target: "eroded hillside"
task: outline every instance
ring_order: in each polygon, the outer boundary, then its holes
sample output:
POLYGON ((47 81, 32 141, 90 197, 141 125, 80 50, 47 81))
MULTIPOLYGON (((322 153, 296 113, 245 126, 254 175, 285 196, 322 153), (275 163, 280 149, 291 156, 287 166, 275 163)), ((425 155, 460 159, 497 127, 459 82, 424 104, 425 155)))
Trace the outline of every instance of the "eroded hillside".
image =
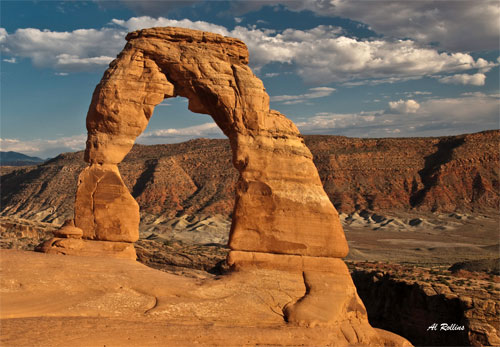
MULTIPOLYGON (((447 212, 457 211, 468 212, 484 212, 497 210, 499 205, 499 148, 500 132, 496 130, 450 137, 430 138, 359 139, 337 136, 305 136, 306 142, 312 153, 327 194, 340 212, 349 213, 359 210, 388 211, 408 211, 413 210, 447 212)), ((219 214, 228 216, 232 213, 234 188, 237 180, 237 171, 232 167, 230 147, 227 140, 198 139, 178 144, 146 146, 136 145, 119 166, 125 183, 141 206, 142 220, 147 222, 159 215, 168 217, 199 214, 210 215, 219 214)), ((63 154, 41 165, 9 171, 1 176, 2 202, 2 214, 40 221, 61 223, 67 218, 71 218, 78 174, 85 165, 82 152, 63 154)))

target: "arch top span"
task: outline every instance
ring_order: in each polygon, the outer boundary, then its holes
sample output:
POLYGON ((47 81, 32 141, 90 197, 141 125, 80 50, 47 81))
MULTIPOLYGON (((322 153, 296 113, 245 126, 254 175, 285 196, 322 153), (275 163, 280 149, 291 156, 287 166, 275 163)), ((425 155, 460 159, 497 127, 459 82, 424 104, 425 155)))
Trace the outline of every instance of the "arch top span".
MULTIPOLYGON (((95 91, 87 117, 88 139, 85 160, 91 163, 119 163, 132 147, 136 137, 144 131, 156 105, 166 98, 180 96, 188 98, 188 107, 191 111, 210 115, 225 134, 231 139, 238 134, 250 134, 257 135, 267 129, 272 131, 273 121, 269 122, 269 98, 261 80, 256 77, 248 66, 248 51, 245 44, 240 40, 206 32, 176 28, 150 28, 128 33, 126 46, 116 59, 112 62, 95 91)), ((274 121, 287 122, 286 127, 296 135, 298 131, 293 124, 275 111, 274 121)))
POLYGON ((138 236, 138 207, 129 193, 112 194, 108 192, 123 191, 122 182, 116 166, 132 148, 135 140, 145 129, 156 105, 165 98, 179 96, 189 98, 188 108, 193 112, 209 114, 229 139, 233 153, 233 162, 240 175, 236 190, 235 205, 229 245, 234 252, 232 259, 236 261, 241 252, 269 253, 321 257, 345 257, 348 249, 338 215, 324 190, 310 153, 295 125, 283 115, 269 108, 269 97, 261 80, 255 76, 248 66, 248 50, 241 40, 205 32, 178 28, 152 28, 129 33, 125 48, 110 65, 94 93, 87 117, 88 136, 85 160, 91 164, 81 175, 75 206, 75 222, 84 232, 84 236, 91 239, 134 242, 138 236), (117 216, 108 210, 112 203, 123 211, 117 216))

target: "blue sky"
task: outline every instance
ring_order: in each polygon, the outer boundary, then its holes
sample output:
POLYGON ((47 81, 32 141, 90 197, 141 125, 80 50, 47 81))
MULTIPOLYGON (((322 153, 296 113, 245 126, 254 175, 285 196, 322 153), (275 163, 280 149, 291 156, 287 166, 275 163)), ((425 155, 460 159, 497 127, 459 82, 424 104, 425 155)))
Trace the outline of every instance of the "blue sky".
MULTIPOLYGON (((46 158, 63 152, 84 149, 86 136, 85 119, 93 90, 110 62, 124 46, 126 32, 153 26, 179 26, 209 31, 240 38, 247 44, 250 54, 250 65, 257 76, 262 79, 271 98, 271 108, 279 110, 295 122, 303 134, 331 134, 358 137, 402 137, 451 135, 499 128, 499 66, 500 2, 487 0, 467 1, 386 1, 382 0, 224 1, 6 1, 2 0, 0 30, 1 72, 1 114, 0 143, 2 151, 11 150, 46 158)), ((195 137, 223 137, 209 116, 190 113, 185 98, 166 99, 158 106, 148 127, 137 142, 146 144, 179 142, 195 137)))

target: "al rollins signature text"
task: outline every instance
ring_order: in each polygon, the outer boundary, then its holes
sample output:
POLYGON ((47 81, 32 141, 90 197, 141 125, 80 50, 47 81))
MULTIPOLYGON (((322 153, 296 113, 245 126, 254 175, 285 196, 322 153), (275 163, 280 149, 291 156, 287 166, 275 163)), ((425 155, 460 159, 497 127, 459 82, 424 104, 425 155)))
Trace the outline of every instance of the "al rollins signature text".
POLYGON ((444 323, 438 324, 439 323, 434 323, 428 327, 426 331, 463 331, 465 330, 465 326, 461 325, 444 323))

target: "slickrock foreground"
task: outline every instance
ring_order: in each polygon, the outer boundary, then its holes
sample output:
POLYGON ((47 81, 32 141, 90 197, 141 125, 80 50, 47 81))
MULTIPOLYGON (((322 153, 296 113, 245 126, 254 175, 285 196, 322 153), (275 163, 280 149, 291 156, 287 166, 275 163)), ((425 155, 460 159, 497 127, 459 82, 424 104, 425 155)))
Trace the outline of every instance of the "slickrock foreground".
POLYGON ((0 250, 0 287, 2 291, 2 303, 0 310, 2 331, 0 342, 1 346, 153 346, 232 345, 302 345, 313 346, 324 345, 337 346, 358 345, 383 346, 409 346, 406 340, 394 334, 370 327, 368 323, 351 326, 350 321, 339 322, 336 328, 320 326, 304 327, 285 323, 281 309, 289 302, 304 296, 306 289, 301 275, 276 270, 258 269, 236 272, 231 275, 202 280, 174 275, 152 269, 131 260, 95 257, 66 256, 10 250, 0 250))
MULTIPOLYGON (((80 239, 68 237, 44 243, 39 249, 47 253, 92 255, 91 248, 107 256, 136 258, 126 245, 139 240, 139 207, 122 180, 117 166, 131 149, 136 139, 146 128, 155 106, 166 98, 180 96, 188 98, 191 111, 210 115, 229 139, 233 156, 233 164, 239 173, 229 243, 231 250, 227 261, 235 272, 221 281, 229 294, 220 296, 209 283, 209 295, 204 297, 191 296, 184 303, 185 309, 172 311, 156 294, 154 304, 143 313, 166 310, 169 319, 192 319, 196 317, 210 317, 208 321, 219 321, 221 314, 234 324, 245 306, 238 301, 228 300, 229 306, 221 305, 221 298, 239 296, 244 285, 250 285, 249 296, 261 290, 277 291, 266 311, 293 326, 329 327, 333 345, 352 343, 369 345, 394 342, 392 338, 376 331, 369 325, 365 307, 359 298, 346 266, 341 259, 348 255, 348 248, 338 214, 325 192, 311 154, 295 125, 279 112, 269 109, 269 98, 262 83, 248 67, 248 52, 243 42, 211 33, 175 28, 151 28, 129 33, 125 48, 111 64, 94 92, 87 116, 88 135, 85 159, 90 165, 81 172, 76 193, 74 227, 82 230, 80 239), (216 296, 217 302, 209 303, 216 296)), ((169 280, 155 285, 163 296, 165 292, 175 296, 190 292, 190 284, 175 288, 169 280)), ((267 322, 263 312, 248 308, 251 324, 267 322)), ((139 278, 139 274, 134 279, 150 286, 156 278, 139 278)), ((123 304, 112 297, 111 303, 118 311, 123 304)), ((16 308, 7 308, 7 316, 15 317, 16 308)), ((141 288, 137 293, 149 292, 147 288, 141 288)), ((244 299, 247 305, 256 300, 244 299)), ((60 235, 69 236, 61 230, 60 235)))
MULTIPOLYGON (((496 345, 500 334, 497 329, 500 309, 498 304, 500 291, 498 253, 498 228, 498 220, 491 220, 488 227, 485 219, 462 216, 463 225, 455 231, 441 231, 430 235, 428 226, 411 232, 402 229, 371 229, 357 232, 346 224, 346 235, 350 243, 351 252, 348 258, 390 260, 390 264, 379 262, 348 262, 356 289, 366 306, 370 325, 404 336, 416 345, 430 346, 445 345, 496 345), (427 328, 437 322, 464 326, 466 330, 427 332, 427 328), (471 257, 481 257, 484 260, 460 261, 471 257), (384 245, 383 240, 393 240, 384 245), (420 246, 420 251, 415 251, 416 246, 420 246), (460 262, 450 267, 456 261, 460 262)), ((221 244, 209 243, 202 238, 186 240, 187 244, 171 240, 173 230, 162 234, 141 233, 141 239, 136 243, 138 260, 145 265, 165 272, 208 282, 223 270, 220 265, 227 255, 228 249, 221 244)), ((52 237, 53 225, 3 217, 0 220, 0 248, 30 250, 42 240, 52 237)), ((50 330, 52 342, 58 333, 46 318, 39 317, 20 322, 31 325, 27 328, 19 322, 19 327, 31 331, 40 328, 39 337, 50 330)), ((77 321, 98 325, 105 324, 98 318, 65 318, 65 325, 77 321)), ((203 230, 197 222, 198 229, 192 231, 193 236, 201 237, 203 230)), ((219 232, 227 238, 228 226, 224 226, 219 232)), ((122 319, 121 323, 132 327, 134 323, 122 319)), ((154 324, 157 331, 165 323, 154 324)), ((105 332, 112 335, 113 328, 105 332)), ((188 332, 188 327, 182 327, 183 331, 188 332)), ((452 223, 453 216, 446 223, 452 223)), ((13 291, 7 291, 6 298, 13 291)))

